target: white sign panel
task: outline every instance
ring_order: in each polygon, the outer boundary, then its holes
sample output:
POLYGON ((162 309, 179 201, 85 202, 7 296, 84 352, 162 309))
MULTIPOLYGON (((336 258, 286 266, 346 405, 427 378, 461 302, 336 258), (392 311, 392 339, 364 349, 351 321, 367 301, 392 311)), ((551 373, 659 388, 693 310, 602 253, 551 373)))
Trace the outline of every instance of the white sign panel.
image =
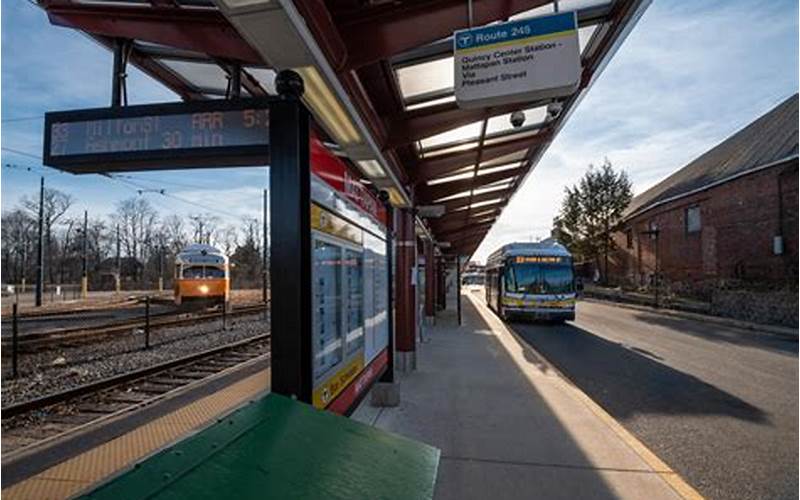
POLYGON ((460 108, 474 108, 569 95, 577 90, 581 72, 576 13, 567 12, 553 15, 458 31, 454 32, 455 95, 460 108))

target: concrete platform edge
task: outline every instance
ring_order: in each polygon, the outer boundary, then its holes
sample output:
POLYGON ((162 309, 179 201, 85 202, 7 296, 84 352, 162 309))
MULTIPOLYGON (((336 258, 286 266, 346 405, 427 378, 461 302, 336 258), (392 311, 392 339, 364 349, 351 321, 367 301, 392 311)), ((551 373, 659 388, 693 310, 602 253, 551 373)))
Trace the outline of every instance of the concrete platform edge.
POLYGON ((580 389, 562 372, 543 355, 528 344, 507 324, 502 322, 482 303, 470 295, 466 295, 478 312, 487 322, 498 323, 513 339, 521 348, 538 358, 564 382, 563 387, 570 392, 606 425, 681 497, 687 499, 700 499, 705 498, 691 486, 677 473, 627 430, 600 406, 580 389))

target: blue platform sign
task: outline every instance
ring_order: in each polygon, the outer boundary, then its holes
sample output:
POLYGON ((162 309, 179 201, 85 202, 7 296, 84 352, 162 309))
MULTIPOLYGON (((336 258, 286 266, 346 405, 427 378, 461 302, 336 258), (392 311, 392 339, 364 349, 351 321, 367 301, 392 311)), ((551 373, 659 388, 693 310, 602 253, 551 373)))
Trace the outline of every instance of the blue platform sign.
POLYGON ((577 90, 580 79, 580 56, 578 38, 577 16, 573 11, 552 15, 457 31, 454 35, 455 94, 458 105, 463 108, 474 108, 569 95, 577 90))

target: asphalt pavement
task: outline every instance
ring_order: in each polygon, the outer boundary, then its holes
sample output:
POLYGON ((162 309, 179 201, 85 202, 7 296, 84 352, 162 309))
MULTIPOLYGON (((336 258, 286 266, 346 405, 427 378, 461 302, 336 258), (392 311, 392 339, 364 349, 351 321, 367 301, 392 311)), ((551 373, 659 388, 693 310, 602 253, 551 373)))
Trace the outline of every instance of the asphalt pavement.
POLYGON ((515 322, 510 326, 586 393, 707 498, 728 499, 798 498, 798 341, 723 325, 599 303, 580 302, 576 321, 560 325, 515 322))

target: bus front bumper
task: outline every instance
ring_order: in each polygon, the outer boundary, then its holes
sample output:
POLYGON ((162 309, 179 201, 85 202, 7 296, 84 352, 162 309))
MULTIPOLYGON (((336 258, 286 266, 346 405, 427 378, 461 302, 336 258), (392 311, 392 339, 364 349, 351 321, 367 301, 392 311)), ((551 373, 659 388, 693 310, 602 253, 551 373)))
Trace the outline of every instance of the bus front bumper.
POLYGON ((567 320, 571 321, 575 319, 575 310, 573 309, 540 308, 524 307, 513 307, 505 306, 504 311, 507 316, 514 317, 547 320, 567 320))

